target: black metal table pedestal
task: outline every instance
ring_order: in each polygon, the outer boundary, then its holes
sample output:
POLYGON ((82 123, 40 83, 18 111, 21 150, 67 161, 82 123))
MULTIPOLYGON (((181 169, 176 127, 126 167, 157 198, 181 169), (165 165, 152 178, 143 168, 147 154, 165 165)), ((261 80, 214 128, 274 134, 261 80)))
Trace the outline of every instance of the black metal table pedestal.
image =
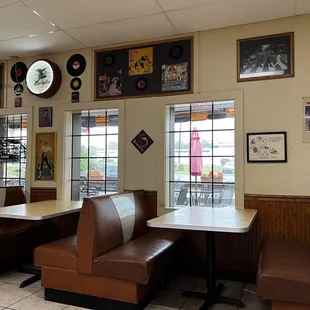
POLYGON ((244 303, 240 300, 235 299, 226 297, 220 295, 225 286, 222 284, 216 285, 216 257, 215 236, 214 232, 207 231, 206 234, 207 261, 207 286, 208 292, 206 293, 193 292, 191 291, 182 293, 184 296, 194 298, 201 299, 205 301, 203 305, 201 306, 201 310, 209 309, 212 305, 220 303, 221 304, 225 304, 240 307, 240 308, 244 307, 244 303))

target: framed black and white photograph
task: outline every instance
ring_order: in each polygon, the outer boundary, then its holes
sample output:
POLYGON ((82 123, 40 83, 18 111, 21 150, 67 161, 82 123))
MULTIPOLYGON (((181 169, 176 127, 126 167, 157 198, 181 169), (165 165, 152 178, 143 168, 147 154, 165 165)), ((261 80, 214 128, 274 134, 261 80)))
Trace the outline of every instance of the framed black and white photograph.
POLYGON ((259 133, 247 133, 247 163, 268 163, 275 162, 279 163, 283 162, 287 162, 287 139, 286 132, 263 132, 259 133))
POLYGON ((253 38, 243 39, 237 41, 237 82, 260 80, 294 77, 294 32, 286 33, 253 38))
POLYGON ((302 134, 303 142, 306 143, 310 143, 310 97, 303 97, 302 102, 302 134))

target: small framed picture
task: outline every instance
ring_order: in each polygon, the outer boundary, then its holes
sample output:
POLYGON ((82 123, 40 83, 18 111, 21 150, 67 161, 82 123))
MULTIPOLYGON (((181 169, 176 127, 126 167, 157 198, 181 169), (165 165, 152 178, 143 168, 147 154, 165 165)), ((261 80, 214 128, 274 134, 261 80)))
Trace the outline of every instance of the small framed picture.
POLYGON ((237 41, 237 82, 260 80, 294 77, 294 32, 286 33, 253 38, 243 39, 237 41))
POLYGON ((39 127, 52 127, 52 107, 42 107, 44 108, 39 108, 39 127))
POLYGON ((304 97, 302 101, 302 121, 303 125, 302 128, 302 134, 303 142, 306 143, 310 143, 310 97, 304 97))
POLYGON ((287 139, 286 132, 263 132, 259 133, 247 133, 247 162, 250 163, 282 163, 287 162, 287 139))

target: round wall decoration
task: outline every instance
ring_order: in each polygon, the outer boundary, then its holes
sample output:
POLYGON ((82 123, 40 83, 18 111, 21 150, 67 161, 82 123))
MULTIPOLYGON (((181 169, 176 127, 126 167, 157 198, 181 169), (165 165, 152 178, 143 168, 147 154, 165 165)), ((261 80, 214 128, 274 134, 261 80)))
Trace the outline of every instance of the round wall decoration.
POLYGON ((61 72, 58 66, 54 63, 48 60, 41 59, 34 62, 29 68, 26 77, 26 82, 29 92, 36 96, 43 98, 49 98, 53 96, 57 92, 60 87, 62 78, 61 72))
POLYGON ((147 89, 148 85, 148 80, 146 78, 140 77, 142 78, 138 78, 136 82, 136 89, 140 91, 143 91, 147 89))
POLYGON ((12 67, 10 73, 11 79, 16 83, 20 83, 24 81, 26 77, 27 69, 27 67, 25 63, 21 62, 16 62, 12 67))
POLYGON ((82 84, 82 83, 81 79, 76 77, 77 78, 73 78, 70 83, 70 85, 71 89, 76 91, 79 90, 82 84))
POLYGON ((86 60, 84 56, 80 54, 74 54, 68 59, 67 64, 67 72, 72 76, 79 76, 85 71, 86 67, 86 60))
POLYGON ((169 56, 173 59, 180 59, 178 58, 182 57, 183 53, 183 49, 181 45, 177 44, 173 46, 172 46, 169 51, 169 56))

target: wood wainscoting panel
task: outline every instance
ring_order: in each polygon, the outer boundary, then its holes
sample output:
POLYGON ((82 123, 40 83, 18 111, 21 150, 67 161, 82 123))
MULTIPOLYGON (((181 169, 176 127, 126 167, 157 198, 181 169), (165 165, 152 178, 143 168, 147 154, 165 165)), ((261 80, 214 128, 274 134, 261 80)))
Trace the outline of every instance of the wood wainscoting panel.
POLYGON ((50 200, 56 200, 57 198, 57 189, 55 188, 47 188, 31 187, 30 196, 30 202, 36 202, 50 200))

